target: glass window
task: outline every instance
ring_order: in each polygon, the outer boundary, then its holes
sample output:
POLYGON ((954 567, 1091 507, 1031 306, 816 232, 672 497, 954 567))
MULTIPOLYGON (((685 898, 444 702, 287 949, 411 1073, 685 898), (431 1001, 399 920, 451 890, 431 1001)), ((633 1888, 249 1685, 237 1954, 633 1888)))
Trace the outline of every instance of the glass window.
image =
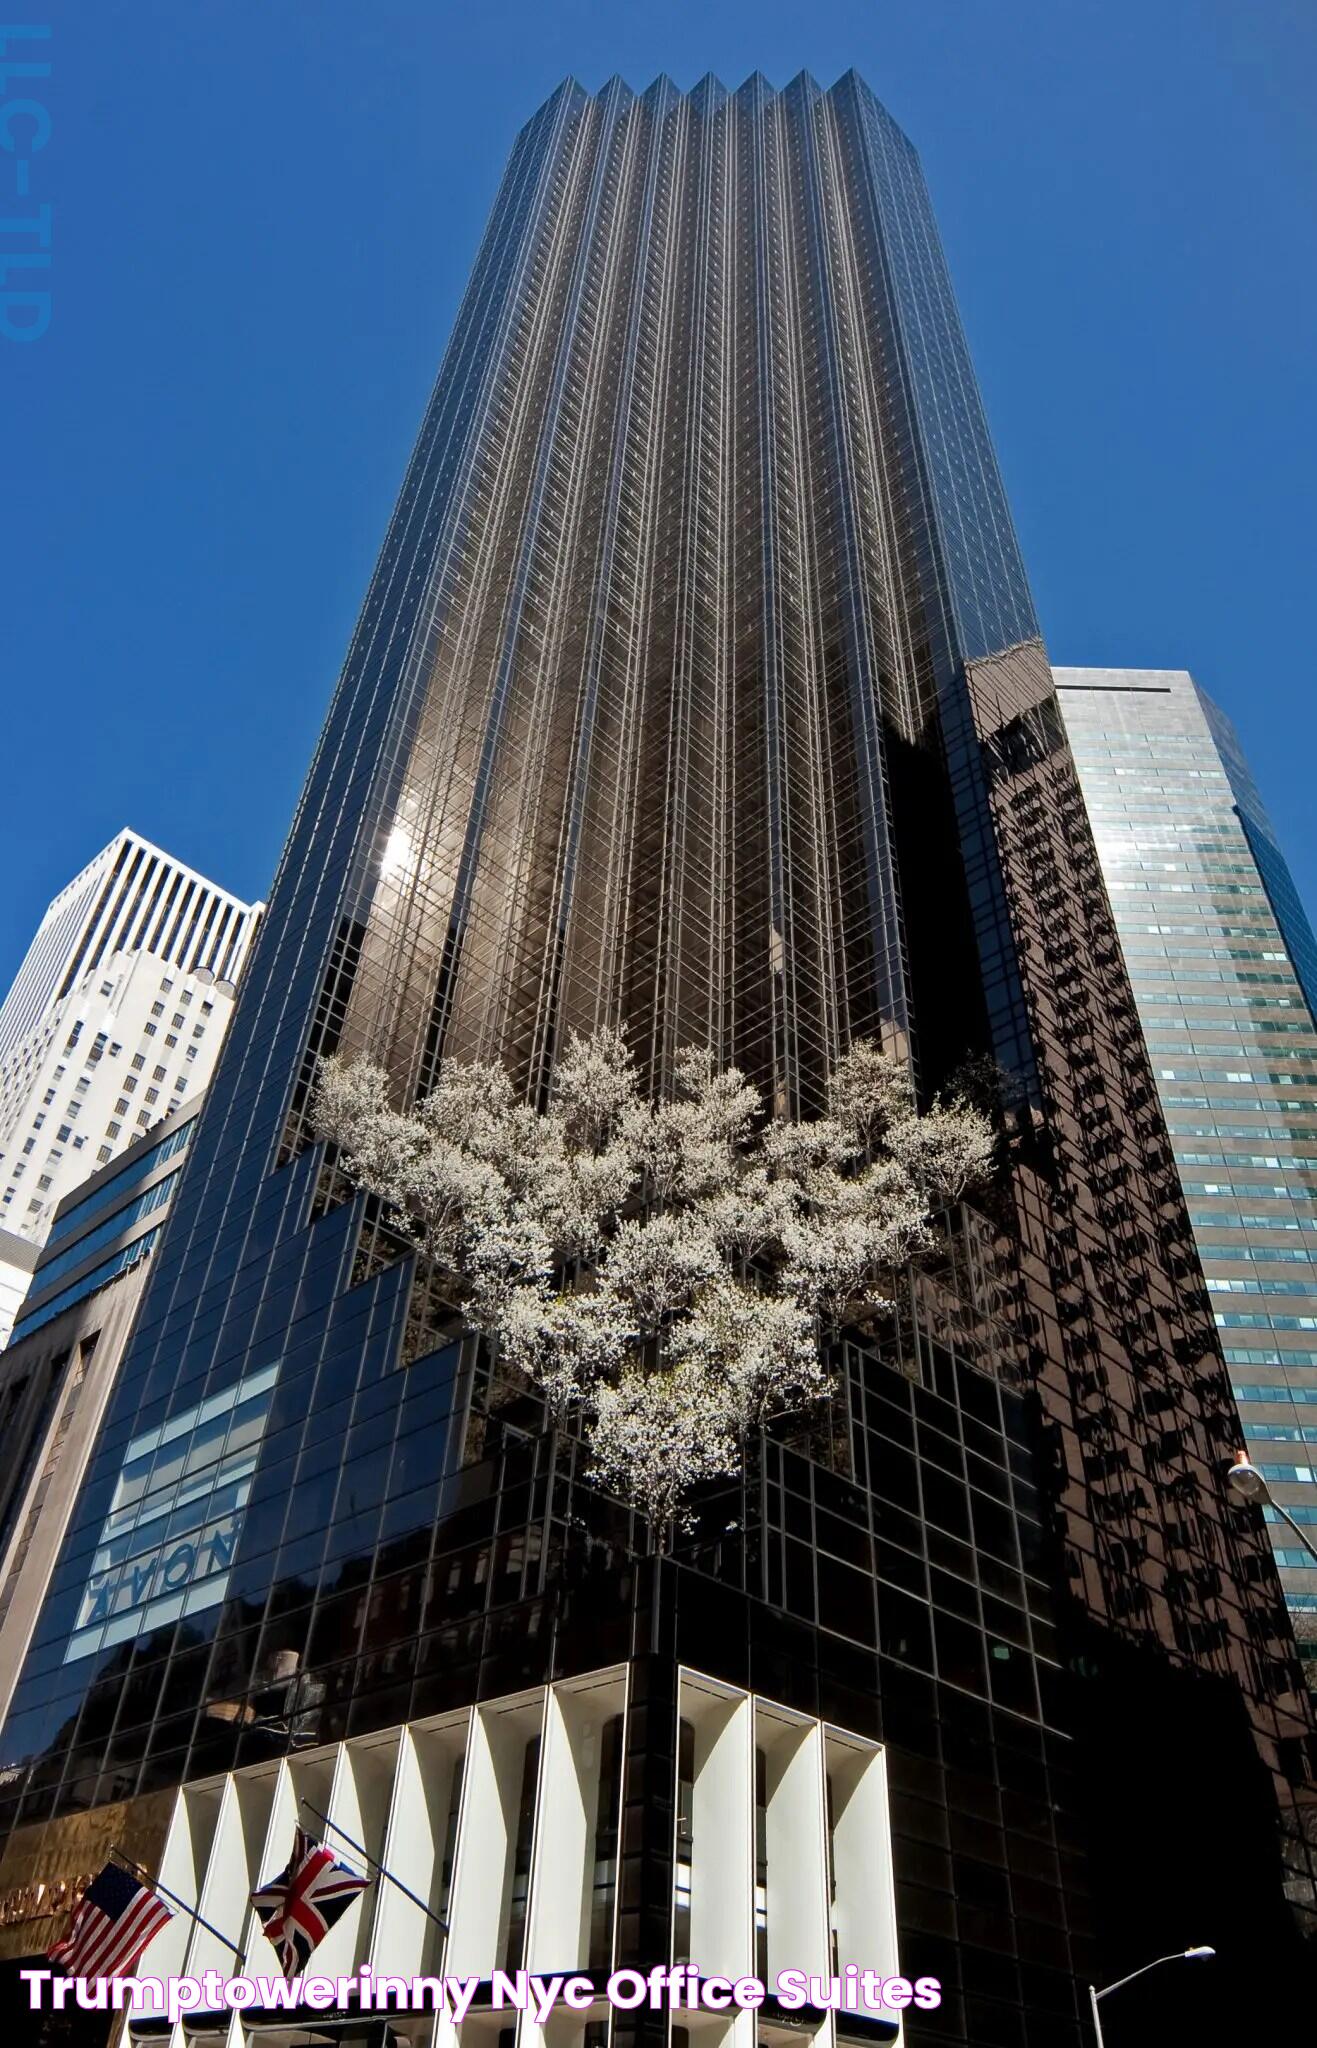
MULTIPOLYGON (((51 1243, 75 1230, 80 1230, 91 1215, 121 1201, 125 1192, 185 1148, 190 1141, 195 1123, 195 1117, 173 1132, 158 1145, 144 1152, 103 1185, 67 1210, 56 1223, 51 1233, 51 1243)), ((108 1135, 117 1135, 117 1127, 111 1127, 108 1135)))
MULTIPOLYGON (((77 1241, 66 1250, 44 1258, 38 1266, 32 1288, 43 1290, 62 1274, 69 1271, 102 1246, 122 1235, 141 1219, 167 1203, 175 1188, 178 1176, 175 1171, 120 1209, 116 1209, 106 1220, 80 1235, 77 1241)), ((106 1191, 107 1195, 123 1193, 117 1180, 106 1191)))
POLYGON ((22 1315, 16 1323, 10 1342, 16 1342, 20 1335, 26 1335, 43 1325, 68 1307, 88 1297, 148 1254, 160 1234, 157 1227, 78 1280, 42 1306, 22 1315))

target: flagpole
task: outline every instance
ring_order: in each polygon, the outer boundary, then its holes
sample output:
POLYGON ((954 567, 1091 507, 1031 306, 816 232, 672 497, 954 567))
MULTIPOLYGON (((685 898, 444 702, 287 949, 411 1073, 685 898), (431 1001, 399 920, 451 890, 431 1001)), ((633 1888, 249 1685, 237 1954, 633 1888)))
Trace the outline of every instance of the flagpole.
POLYGON ((150 1888, 171 1901, 234 1954, 239 1975, 245 1966, 246 1952, 242 1947, 225 1936, 198 1912, 119 1848, 112 1844, 109 1852, 130 1868, 150 1888))
POLYGON ((431 1920, 447 1938, 449 1931, 448 1924, 430 1909, 421 1898, 376 1859, 342 1827, 332 1821, 308 1800, 303 1799, 300 1803, 326 1827, 338 1835, 375 1870, 399 1890, 431 1920))

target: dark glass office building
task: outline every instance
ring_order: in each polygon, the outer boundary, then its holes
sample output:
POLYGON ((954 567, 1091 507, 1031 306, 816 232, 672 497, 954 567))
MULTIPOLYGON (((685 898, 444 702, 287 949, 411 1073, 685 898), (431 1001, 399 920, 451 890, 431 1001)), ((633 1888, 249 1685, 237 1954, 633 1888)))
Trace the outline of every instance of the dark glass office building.
MULTIPOLYGON (((1294 2019, 1311 1925, 1312 1718, 1264 1530, 1224 1501, 1220 1468, 1240 1430, 1086 816, 917 158, 863 82, 558 89, 517 140, 330 711, 112 1402, 5 1727, 0 1924, 11 1959, 49 1938, 39 1886, 76 1876, 106 1839, 127 1840, 226 1933, 244 1918, 244 1887, 279 1868, 299 1799, 337 1817, 447 1922, 447 1936, 385 1885, 334 1929, 323 1966, 591 1969, 692 1955, 707 1972, 872 1967, 942 1979, 941 2007, 904 2013, 908 2041, 1081 2048, 1089 2021, 1085 1985, 1196 1942, 1220 1958, 1148 1979, 1122 2012, 1124 2042, 1196 2038, 1224 2008, 1276 2026, 1294 2019), (990 1202, 949 1220, 943 1255, 909 1280, 881 1343, 841 1342, 828 1426, 776 1428, 665 1556, 582 1474, 579 1446, 502 1380, 310 1138, 305 1105, 319 1055, 369 1050, 413 1098, 447 1055, 498 1057, 541 1099, 568 1029, 624 1023, 656 1089, 692 1040, 749 1070, 780 1111, 816 1110, 829 1061, 858 1034, 879 1035, 931 1096, 970 1057, 1002 1069, 1008 1169, 990 1202)), ((801 2016, 773 2007, 678 2023, 693 2044, 894 2039, 894 2012, 801 2016)), ((552 2044, 666 2039, 668 2016, 593 2008, 552 2044)), ((158 1971, 226 1960, 180 1917, 147 1958, 158 1971)), ((463 2048, 494 2048, 507 2017, 473 2008, 463 2048)))

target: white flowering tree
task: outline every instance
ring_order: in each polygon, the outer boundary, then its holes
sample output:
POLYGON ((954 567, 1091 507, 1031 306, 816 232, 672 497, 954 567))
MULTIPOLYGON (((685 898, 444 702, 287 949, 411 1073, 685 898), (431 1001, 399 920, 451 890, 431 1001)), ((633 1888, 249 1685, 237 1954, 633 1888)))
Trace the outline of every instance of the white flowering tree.
POLYGON ((827 1115, 801 1122, 765 1118, 758 1090, 735 1068, 720 1071, 709 1053, 689 1048, 678 1057, 672 1099, 647 1100, 623 1036, 607 1029, 571 1040, 544 1112, 525 1104, 500 1065, 444 1061, 434 1090, 411 1112, 391 1107, 386 1074, 366 1060, 323 1062, 312 1109, 317 1133, 337 1146, 348 1177, 381 1200, 389 1221, 441 1272, 468 1321, 497 1342, 502 1359, 541 1389, 556 1419, 579 1413, 597 1477, 661 1526, 680 1513, 698 1482, 738 1470, 745 1435, 775 1414, 809 1407, 828 1392, 825 1340, 841 1324, 868 1324, 889 1307, 890 1274, 931 1244, 930 1215, 989 1174, 995 1138, 988 1120, 958 1096, 918 1115, 907 1072, 869 1042, 857 1042, 832 1072, 827 1115))

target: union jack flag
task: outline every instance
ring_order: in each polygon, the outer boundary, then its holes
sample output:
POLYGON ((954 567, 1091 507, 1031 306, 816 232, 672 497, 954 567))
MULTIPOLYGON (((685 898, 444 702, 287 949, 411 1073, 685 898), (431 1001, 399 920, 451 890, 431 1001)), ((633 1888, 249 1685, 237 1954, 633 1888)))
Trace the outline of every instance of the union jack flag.
POLYGON ((87 1888, 74 1912, 67 1933, 48 1951, 48 1959, 62 1964, 71 1976, 82 1978, 106 1978, 131 1975, 144 1950, 159 1931, 172 1920, 174 1914, 153 1891, 126 1870, 109 1861, 87 1888))
POLYGON ((295 1831, 293 1851, 285 1870, 250 1896, 268 1941, 274 1947, 285 1979, 291 1979, 306 1969, 311 1954, 369 1881, 335 1860, 333 1852, 299 1827, 295 1831))

